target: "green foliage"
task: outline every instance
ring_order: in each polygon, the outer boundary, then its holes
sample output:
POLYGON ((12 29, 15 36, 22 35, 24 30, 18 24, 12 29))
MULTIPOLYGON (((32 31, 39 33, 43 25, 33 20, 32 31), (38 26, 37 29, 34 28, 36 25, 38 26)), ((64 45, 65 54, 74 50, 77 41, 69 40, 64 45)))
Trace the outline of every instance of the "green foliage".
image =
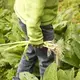
POLYGON ((77 75, 74 80, 80 80, 80 70, 77 74, 77 75))
POLYGON ((76 71, 78 72, 76 73, 74 68, 68 69, 67 70, 65 69, 66 70, 60 69, 57 65, 56 67, 56 63, 53 62, 53 63, 49 65, 49 66, 46 70, 43 77, 43 80, 79 80, 80 78, 80 71, 76 71), (75 75, 76 75, 76 76, 75 77, 75 75))
POLYGON ((19 61, 21 57, 21 55, 23 52, 24 46, 23 46, 18 47, 17 45, 15 49, 12 48, 11 50, 9 49, 11 45, 9 44, 10 45, 5 45, 2 47, 1 48, 1 44, 3 44, 11 42, 19 41, 23 40, 25 36, 24 34, 19 27, 19 25, 16 17, 13 11, 13 5, 12 5, 14 2, 14 0, 0 0, 0 80, 12 80, 12 78, 14 75, 16 71, 16 69, 18 65, 19 61), (8 53, 6 49, 7 49, 7 47, 9 51, 8 53), (3 52, 4 50, 4 54, 3 52))
POLYGON ((43 77, 43 80, 58 80, 57 75, 57 65, 54 63, 52 63, 46 70, 43 77))
POLYGON ((60 13, 64 14, 62 15, 63 16, 62 19, 66 20, 65 19, 68 19, 69 21, 76 22, 76 23, 80 23, 80 19, 79 16, 80 16, 80 0, 63 0, 60 2, 60 5, 59 5, 59 11, 60 13), (66 12, 66 13, 65 12, 66 12), (65 14, 64 13, 65 13, 65 14))
POLYGON ((69 24, 65 33, 65 44, 63 45, 65 45, 63 54, 62 58, 62 62, 63 61, 71 65, 79 68, 80 60, 80 56, 79 58, 80 54, 79 56, 80 51, 79 47, 80 49, 80 43, 78 43, 78 40, 77 38, 79 37, 76 37, 80 35, 79 33, 77 33, 78 28, 77 30, 78 26, 76 25, 71 23, 70 26, 69 24), (77 40, 75 42, 75 40, 76 38, 77 40), (74 38, 75 35, 75 39, 74 38))
MULTIPOLYGON (((27 43, 24 41, 26 36, 20 28, 18 22, 18 18, 17 20, 15 13, 14 15, 13 8, 14 0, 0 0, 0 80, 12 80, 13 75, 15 75, 16 69, 18 65, 20 59, 23 52, 24 48, 27 43), (14 58, 15 56, 15 60, 14 58)), ((80 33, 80 0, 60 0, 59 8, 58 13, 58 15, 56 19, 53 24, 54 29, 55 33, 55 42, 60 48, 59 47, 59 52, 63 54, 60 56, 60 60, 67 64, 68 65, 73 66, 79 68, 80 66, 80 33)), ((75 74, 76 76, 77 75, 74 80, 79 80, 80 73, 79 71, 76 75, 74 68, 73 68, 70 70, 65 70, 61 69, 57 70, 57 67, 55 63, 48 67, 44 75, 43 80, 54 80, 52 79, 59 80, 73 80, 75 74)), ((22 73, 23 77, 25 77, 30 78, 27 80, 37 80, 37 78, 30 77, 34 75, 27 73, 22 73), (23 74, 26 74, 26 76, 25 75, 23 74)), ((25 51, 27 47, 28 46, 26 46, 25 51)), ((62 67, 64 67, 63 65, 62 67)))
POLYGON ((29 73, 30 72, 21 72, 19 76, 20 76, 20 80, 38 80, 34 75, 29 73))
POLYGON ((65 70, 59 69, 58 72, 58 80, 73 80, 74 78, 74 69, 73 68, 70 70, 65 70))
POLYGON ((8 70, 5 72, 9 74, 6 74, 6 80, 12 80, 13 77, 16 71, 16 70, 12 68, 8 70))

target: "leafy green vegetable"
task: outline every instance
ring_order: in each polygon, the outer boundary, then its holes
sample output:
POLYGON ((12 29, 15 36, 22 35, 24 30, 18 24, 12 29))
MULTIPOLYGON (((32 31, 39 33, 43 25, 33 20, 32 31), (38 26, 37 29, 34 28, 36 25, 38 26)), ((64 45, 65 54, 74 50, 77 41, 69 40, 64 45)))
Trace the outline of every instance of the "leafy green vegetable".
POLYGON ((19 76, 20 78, 20 80, 38 80, 34 75, 29 73, 30 72, 21 72, 19 76))
POLYGON ((56 63, 51 63, 53 64, 50 64, 48 68, 46 70, 43 77, 43 80, 58 80, 57 75, 57 67, 56 63))
POLYGON ((77 75, 74 80, 80 80, 80 70, 77 74, 77 75))
MULTIPOLYGON (((24 40, 25 40, 26 35, 24 33, 20 28, 18 22, 18 20, 16 16, 13 11, 13 5, 15 0, 0 0, 0 80, 12 80, 13 75, 15 75, 16 69, 18 65, 20 58, 24 50, 25 45, 26 46, 25 51, 27 47, 26 44, 27 44, 26 41, 21 41, 24 40), (4 50, 4 54, 3 52, 4 50), (15 56, 15 60, 14 58, 15 56)), ((79 68, 80 64, 80 33, 80 0, 60 0, 59 9, 58 11, 58 15, 53 24, 54 29, 55 33, 54 40, 56 44, 60 47, 58 53, 61 53, 61 56, 59 60, 63 61, 63 62, 68 64, 69 65, 79 68)), ((71 68, 70 72, 67 71, 67 74, 65 70, 60 69, 58 74, 60 74, 59 76, 62 80, 62 78, 66 78, 66 76, 62 76, 60 73, 64 74, 62 75, 67 75, 69 73, 71 74, 72 69, 71 68)), ((56 76, 56 73, 55 76, 53 75, 52 74, 54 74, 54 72, 50 73, 51 74, 51 76, 49 75, 48 77, 48 72, 44 74, 47 75, 47 77, 45 76, 47 78, 43 78, 46 79, 50 76, 52 78, 51 79, 56 76)), ((79 80, 79 73, 78 73, 76 78, 75 79, 79 80)), ((53 72, 53 69, 53 68, 51 67, 53 72)), ((55 69, 54 71, 57 73, 55 69)), ((69 78, 71 76, 70 74, 69 78)), ((75 72, 74 74, 76 75, 75 72)), ((49 70, 51 70, 50 68, 49 70)))
POLYGON ((65 71, 60 69, 58 72, 58 80, 68 80, 67 73, 66 75, 65 71))
POLYGON ((73 68, 69 70, 61 70, 61 68, 58 72, 58 80, 73 80, 74 78, 74 68, 73 68))

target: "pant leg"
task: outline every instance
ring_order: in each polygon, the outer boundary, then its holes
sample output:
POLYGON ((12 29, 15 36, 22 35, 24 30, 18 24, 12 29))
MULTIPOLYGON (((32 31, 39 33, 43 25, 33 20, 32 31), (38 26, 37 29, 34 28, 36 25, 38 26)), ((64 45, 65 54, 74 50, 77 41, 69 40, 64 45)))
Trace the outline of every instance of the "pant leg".
POLYGON ((54 53, 52 51, 51 54, 49 56, 47 55, 48 51, 49 50, 45 47, 41 48, 36 48, 36 54, 38 57, 40 70, 40 76, 43 76, 45 70, 54 60, 54 53))
POLYGON ((34 66, 37 59, 37 57, 33 48, 30 44, 27 50, 26 55, 25 57, 25 55, 22 55, 22 57, 20 61, 20 63, 18 67, 17 72, 18 73, 26 71, 32 73, 33 71, 34 66), (26 56, 27 56, 28 56, 29 60, 26 60, 26 56))
POLYGON ((52 25, 50 23, 49 25, 41 26, 40 26, 42 30, 43 36, 43 40, 46 41, 52 41, 54 37, 54 30, 52 25))
MULTIPOLYGON (((52 51, 48 57, 47 53, 48 55, 48 49, 45 47, 42 48, 36 48, 36 55, 38 56, 40 68, 40 75, 43 76, 45 70, 54 60, 54 53, 52 51)), ((54 33, 52 25, 51 24, 46 26, 41 26, 42 31, 43 35, 43 40, 46 41, 52 41, 54 37, 54 33)))
POLYGON ((27 31, 26 26, 19 18, 19 23, 21 28, 24 32, 27 36, 27 31))

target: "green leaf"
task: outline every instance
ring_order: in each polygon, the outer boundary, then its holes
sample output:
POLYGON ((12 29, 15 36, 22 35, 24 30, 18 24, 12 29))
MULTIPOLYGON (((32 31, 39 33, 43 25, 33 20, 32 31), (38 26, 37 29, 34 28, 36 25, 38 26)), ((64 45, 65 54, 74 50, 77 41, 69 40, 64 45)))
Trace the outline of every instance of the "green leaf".
POLYGON ((3 56, 2 61, 5 62, 9 63, 10 65, 15 66, 19 61, 21 57, 22 56, 17 54, 11 53, 6 53, 6 56, 5 53, 3 53, 2 56, 3 56), (14 58, 15 58, 15 59, 14 60, 14 58))
POLYGON ((74 68, 73 68, 69 70, 61 70, 61 68, 58 72, 58 80, 73 80, 74 78, 74 68))
MULTIPOLYGON (((72 66, 79 68, 80 61, 76 55, 74 54, 70 57, 72 58, 68 57, 67 57, 63 55, 61 58, 62 61, 72 66)), ((67 54, 67 53, 66 52, 66 54, 67 54)))
POLYGON ((76 80, 80 80, 80 70, 77 74, 76 78, 74 79, 76 80))
POLYGON ((71 46, 72 46, 75 53, 78 58, 80 59, 80 44, 76 41, 72 41, 71 46))
POLYGON ((65 70, 65 71, 67 75, 66 78, 67 76, 68 80, 73 80, 74 78, 74 68, 67 70, 65 70))
POLYGON ((53 62, 53 63, 49 65, 49 66, 46 70, 43 77, 43 80, 58 80, 57 75, 57 67, 56 63, 53 62))
POLYGON ((38 80, 34 75, 28 72, 22 72, 19 74, 20 80, 38 80))
POLYGON ((66 29, 67 21, 63 21, 59 23, 54 25, 53 26, 56 33, 61 33, 65 31, 66 29))
POLYGON ((67 73, 66 75, 65 71, 60 69, 58 72, 58 80, 68 80, 67 73))

